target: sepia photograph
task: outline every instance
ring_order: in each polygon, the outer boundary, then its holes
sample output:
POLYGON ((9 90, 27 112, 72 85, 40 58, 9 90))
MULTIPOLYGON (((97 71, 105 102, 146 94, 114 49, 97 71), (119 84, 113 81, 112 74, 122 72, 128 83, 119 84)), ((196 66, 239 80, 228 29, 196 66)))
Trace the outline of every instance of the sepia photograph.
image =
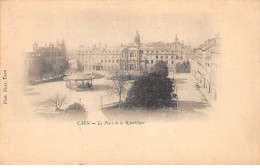
MULTIPOLYGON (((93 11, 83 10, 78 13, 76 22, 69 12, 55 15, 57 19, 48 19, 44 24, 52 23, 52 29, 42 33, 50 33, 54 36, 39 36, 37 32, 34 41, 26 45, 29 51, 25 53, 25 94, 29 97, 25 98, 30 100, 34 113, 40 117, 51 119, 61 119, 68 114, 74 116, 80 114, 85 118, 100 120, 102 119, 115 120, 119 119, 126 120, 142 120, 147 121, 190 119, 203 119, 207 117, 211 110, 216 104, 217 97, 218 61, 221 57, 221 38, 216 26, 211 25, 214 21, 214 14, 209 14, 212 19, 199 14, 196 18, 179 14, 153 14, 123 13, 123 17, 116 11, 93 11), (63 27, 55 23, 64 17, 70 17, 73 19, 66 19, 63 27), (67 29, 67 25, 77 26, 77 34, 73 33, 73 29, 67 29), (54 33, 53 29, 60 29, 60 32, 54 33), (151 22, 157 22, 156 26, 151 22)), ((47 17, 45 14, 40 17, 47 17)))
POLYGON ((260 5, 259 1, 243 1, 225 0, 217 1, 203 0, 179 1, 159 0, 109 1, 57 0, 49 1, 33 0, 13 1, 4 0, 0 2, 1 32, 1 67, 0 164, 50 165, 97 165, 110 164, 114 165, 143 164, 163 165, 212 164, 259 164, 260 151, 259 80, 259 33, 260 5))

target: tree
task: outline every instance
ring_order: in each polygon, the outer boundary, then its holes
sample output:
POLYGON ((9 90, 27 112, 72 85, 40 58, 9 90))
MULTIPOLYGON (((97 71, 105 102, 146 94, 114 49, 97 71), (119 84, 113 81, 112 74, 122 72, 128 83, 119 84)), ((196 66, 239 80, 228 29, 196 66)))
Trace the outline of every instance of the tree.
POLYGON ((38 73, 38 75, 42 81, 42 78, 53 71, 53 63, 50 62, 43 58, 40 58, 37 63, 37 70, 36 70, 38 73))
POLYGON ((176 72, 181 73, 189 73, 190 71, 190 65, 189 61, 183 61, 182 63, 178 63, 176 66, 176 72))
POLYGON ((141 76, 136 80, 134 82, 128 93, 128 95, 126 101, 128 105, 139 107, 154 108, 159 108, 165 106, 169 106, 171 102, 171 94, 173 91, 172 84, 173 84, 171 80, 170 79, 155 73, 149 73, 151 74, 141 76))
POLYGON ((191 66, 189 61, 187 59, 186 64, 187 73, 190 73, 191 71, 191 66))
POLYGON ((37 66, 38 76, 40 77, 41 81, 43 77, 46 72, 46 67, 47 63, 45 59, 40 58, 38 62, 37 61, 37 66))
POLYGON ((61 107, 66 104, 68 103, 68 97, 65 95, 59 94, 61 93, 58 93, 54 94, 55 95, 49 97, 45 102, 46 106, 50 108, 55 108, 55 111, 61 111, 61 107))
POLYGON ((54 74, 58 75, 63 74, 64 74, 65 71, 69 68, 69 64, 67 60, 64 60, 60 61, 54 64, 53 68, 54 74))
POLYGON ((153 69, 153 73, 155 73, 161 76, 167 77, 168 75, 168 68, 167 63, 163 61, 160 61, 155 64, 153 69))
POLYGON ((110 71, 110 74, 113 76, 110 78, 113 82, 113 84, 114 92, 118 95, 119 101, 118 101, 119 103, 119 107, 121 107, 122 99, 122 95, 126 90, 127 82, 129 79, 128 74, 127 74, 122 70, 117 70, 113 71, 110 71))

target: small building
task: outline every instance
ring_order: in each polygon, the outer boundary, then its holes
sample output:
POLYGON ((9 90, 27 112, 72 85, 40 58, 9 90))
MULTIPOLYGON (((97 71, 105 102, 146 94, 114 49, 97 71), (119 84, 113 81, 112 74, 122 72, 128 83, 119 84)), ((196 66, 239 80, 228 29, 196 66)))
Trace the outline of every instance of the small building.
POLYGON ((92 80, 93 80, 95 76, 91 74, 87 74, 80 72, 76 73, 75 73, 65 77, 64 79, 66 82, 66 88, 72 89, 76 89, 74 90, 78 91, 92 89, 92 80))
POLYGON ((97 74, 88 74, 81 72, 76 72, 78 73, 74 73, 63 78, 66 82, 66 88, 73 89, 77 91, 82 91, 91 89, 92 91, 93 89, 93 84, 92 86, 93 79, 98 79, 104 76, 97 74))

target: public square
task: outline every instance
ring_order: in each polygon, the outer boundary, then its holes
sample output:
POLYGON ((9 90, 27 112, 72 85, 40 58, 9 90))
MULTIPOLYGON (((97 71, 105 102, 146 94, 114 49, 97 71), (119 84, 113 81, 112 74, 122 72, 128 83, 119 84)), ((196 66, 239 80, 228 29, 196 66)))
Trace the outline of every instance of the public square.
MULTIPOLYGON (((112 94, 112 89, 113 85, 111 80, 107 80, 107 77, 102 78, 93 80, 93 90, 77 92, 66 87, 65 81, 60 81, 54 82, 44 83, 37 85, 27 85, 26 91, 26 95, 32 106, 31 107, 33 112, 40 113, 49 111, 41 104, 49 97, 56 93, 67 95, 69 102, 61 108, 65 108, 69 105, 75 102, 83 104, 88 112, 88 120, 94 121, 105 120, 109 119, 102 111, 101 105, 104 105, 118 102, 118 97, 116 93, 112 94)), ((212 108, 205 98, 202 93, 199 89, 195 87, 195 83, 192 79, 189 73, 177 73, 173 75, 176 80, 176 84, 178 99, 178 105, 177 109, 168 108, 157 112, 158 113, 149 114, 150 119, 154 119, 155 117, 158 119, 165 119, 171 115, 174 119, 180 118, 181 119, 204 118, 208 115, 207 114, 212 108)), ((172 77, 171 72, 168 77, 172 77)))

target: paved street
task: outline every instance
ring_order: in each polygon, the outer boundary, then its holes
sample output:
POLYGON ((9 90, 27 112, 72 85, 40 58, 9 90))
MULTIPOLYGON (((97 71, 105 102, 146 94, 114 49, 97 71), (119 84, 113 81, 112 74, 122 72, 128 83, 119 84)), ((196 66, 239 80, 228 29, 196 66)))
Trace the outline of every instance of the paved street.
POLYGON ((177 86, 178 104, 178 108, 180 115, 186 118, 187 117, 204 117, 212 108, 198 88, 195 87, 195 83, 194 82, 191 78, 189 73, 176 73, 175 76, 177 86))

